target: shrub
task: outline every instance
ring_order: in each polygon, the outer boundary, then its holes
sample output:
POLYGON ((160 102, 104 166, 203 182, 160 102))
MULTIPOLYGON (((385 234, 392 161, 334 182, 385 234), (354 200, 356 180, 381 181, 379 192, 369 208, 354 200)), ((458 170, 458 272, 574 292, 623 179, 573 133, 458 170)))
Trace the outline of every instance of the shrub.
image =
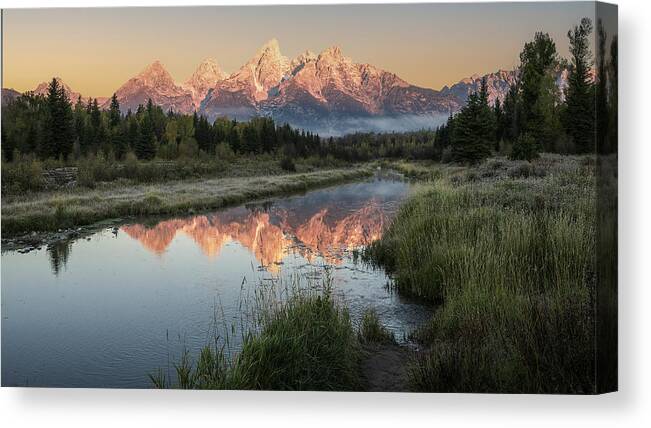
POLYGON ((26 192, 32 192, 44 190, 46 185, 43 175, 43 167, 41 162, 37 160, 28 158, 20 158, 18 155, 13 162, 2 162, 2 194, 16 194, 26 192))
POLYGON ((507 169, 507 175, 511 178, 527 178, 532 175, 533 171, 532 165, 528 162, 519 162, 507 169))
POLYGON ((448 146, 443 149, 441 156, 441 162, 444 163, 451 163, 453 160, 453 151, 451 146, 448 146))
POLYGON ((287 157, 283 157, 280 162, 280 166, 282 170, 291 172, 295 172, 296 170, 296 166, 291 158, 287 157))
POLYGON ((510 159, 515 160, 525 160, 530 161, 539 157, 539 146, 535 140, 534 137, 529 134, 525 133, 520 136, 514 144, 510 155, 510 159))
POLYGON ((215 155, 218 160, 232 162, 236 157, 236 155, 229 144, 225 142, 222 142, 217 145, 215 149, 215 155))

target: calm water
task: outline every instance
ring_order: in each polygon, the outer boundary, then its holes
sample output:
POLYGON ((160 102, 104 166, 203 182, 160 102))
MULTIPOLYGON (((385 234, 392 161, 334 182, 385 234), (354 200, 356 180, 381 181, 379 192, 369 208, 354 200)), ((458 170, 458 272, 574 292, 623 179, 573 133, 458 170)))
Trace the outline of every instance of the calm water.
MULTIPOLYGON (((376 307, 383 323, 401 339, 428 316, 429 308, 404 300, 387 290, 385 274, 356 262, 353 251, 378 238, 406 195, 408 183, 377 177, 368 181, 314 191, 304 195, 237 207, 202 215, 150 221, 144 224, 125 224, 115 231, 108 229, 75 241, 62 242, 30 253, 3 252, 2 260, 2 385, 89 387, 151 387, 147 374, 161 368, 165 369, 187 349, 192 354, 242 320, 242 298, 267 284, 302 276, 306 283, 318 280, 325 267, 332 276, 336 293, 349 305, 355 323, 368 306, 376 307)), ((237 352, 239 334, 231 335, 230 350, 237 352)))

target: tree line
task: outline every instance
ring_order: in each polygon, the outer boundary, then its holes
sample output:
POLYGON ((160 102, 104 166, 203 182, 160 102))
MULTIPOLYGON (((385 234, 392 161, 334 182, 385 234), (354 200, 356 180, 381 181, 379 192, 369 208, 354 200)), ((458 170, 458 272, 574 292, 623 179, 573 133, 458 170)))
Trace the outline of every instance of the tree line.
POLYGON ((567 153, 593 153, 596 147, 603 153, 615 152, 617 147, 617 37, 613 37, 608 50, 607 35, 600 21, 597 25, 597 55, 594 63, 589 43, 593 28, 590 18, 585 18, 568 32, 570 59, 559 57, 554 40, 546 33, 538 32, 532 40, 524 44, 514 82, 502 101, 498 98, 490 105, 486 79, 482 80, 479 91, 470 94, 466 105, 436 129, 402 133, 357 133, 336 138, 321 139, 317 134, 274 123, 270 117, 255 117, 244 123, 221 116, 212 123, 203 115, 166 112, 151 101, 123 115, 115 93, 111 99, 107 110, 101 110, 96 98, 83 101, 80 96, 72 105, 58 80, 52 78, 45 96, 25 93, 3 107, 2 136, 3 160, 11 161, 16 153, 35 154, 42 159, 73 159, 101 153, 108 158, 123 159, 129 152, 144 160, 243 154, 280 153, 287 159, 312 156, 332 157, 349 161, 362 161, 379 158, 407 158, 476 163, 497 151, 509 154, 512 158, 532 160, 541 151, 567 153), (562 90, 557 82, 561 73, 567 73, 567 86, 562 90))
POLYGON ((171 110, 165 112, 150 99, 146 105, 140 105, 134 113, 130 110, 122 115, 116 94, 111 97, 108 109, 102 111, 96 99, 89 99, 85 102, 79 97, 74 105, 69 100, 59 80, 52 78, 45 96, 27 92, 3 107, 2 136, 2 154, 4 160, 12 161, 16 153, 35 154, 42 159, 78 159, 85 156, 101 154, 108 158, 122 160, 131 151, 138 159, 150 160, 156 157, 171 160, 184 157, 214 156, 218 150, 227 151, 232 154, 259 154, 281 151, 286 157, 305 156, 318 152, 320 141, 319 135, 293 128, 286 124, 279 126, 269 117, 255 117, 247 122, 240 122, 223 117, 218 118, 212 123, 204 116, 195 113, 191 115, 177 113, 171 110))
POLYGON ((547 33, 537 32, 532 41, 525 43, 520 55, 520 64, 515 73, 515 78, 503 100, 497 99, 490 105, 486 78, 482 79, 479 91, 469 94, 467 103, 459 112, 450 115, 446 122, 435 130, 396 134, 355 134, 336 139, 327 149, 337 157, 353 160, 364 160, 375 157, 391 157, 432 158, 437 160, 465 163, 476 163, 496 152, 508 153, 511 158, 532 160, 540 151, 566 153, 611 153, 617 150, 617 36, 613 37, 607 53, 607 35, 600 21, 597 25, 597 56, 594 64, 589 42, 593 29, 590 18, 583 18, 580 23, 568 32, 570 56, 569 61, 560 57, 553 39, 547 33), (567 73, 567 87, 559 88, 558 81, 562 73, 567 73))
POLYGON ((510 154, 511 158, 530 160, 538 156, 539 151, 570 153, 593 153, 597 150, 607 153, 616 151, 617 141, 617 37, 612 37, 609 59, 606 50, 607 35, 600 21, 597 25, 597 61, 595 65, 589 43, 593 28, 590 18, 583 18, 580 23, 568 32, 570 60, 561 59, 557 52, 555 43, 548 33, 538 32, 532 41, 526 42, 520 55, 520 65, 516 73, 515 81, 502 102, 497 98, 493 106, 489 106, 486 79, 482 80, 480 90, 470 95, 467 105, 448 119, 447 123, 438 129, 436 137, 439 146, 450 151, 452 160, 470 163, 480 161, 505 144, 511 147, 510 154), (557 81, 563 70, 567 70, 567 85, 563 92, 558 86, 557 81), (593 64, 597 68, 593 74, 593 64))

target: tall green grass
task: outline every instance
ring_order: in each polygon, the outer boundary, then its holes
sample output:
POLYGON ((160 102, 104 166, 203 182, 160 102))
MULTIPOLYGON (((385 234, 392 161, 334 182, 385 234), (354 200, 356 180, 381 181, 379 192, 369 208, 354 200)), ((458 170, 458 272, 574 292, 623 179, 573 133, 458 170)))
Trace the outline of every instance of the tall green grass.
POLYGON ((286 299, 269 299, 268 295, 256 298, 253 310, 256 325, 246 332, 240 353, 232 358, 225 356, 224 347, 212 346, 204 348, 194 362, 187 352, 175 366, 176 380, 171 382, 162 371, 150 376, 155 386, 160 388, 173 387, 195 389, 295 390, 329 390, 336 391, 359 390, 361 386, 359 367, 361 355, 359 345, 348 312, 334 301, 330 286, 327 282, 324 287, 319 289, 310 288, 302 289, 294 285, 286 299))
MULTIPOLYGON (((546 172, 525 178, 510 174, 480 174, 485 165, 454 180, 442 179, 421 187, 400 212, 383 238, 370 247, 365 256, 385 267, 393 275, 395 287, 401 292, 441 303, 430 322, 416 333, 417 338, 430 347, 412 366, 410 374, 413 387, 422 391, 588 393, 595 391, 594 357, 595 245, 595 185, 593 165, 570 158, 543 158, 533 166, 546 172)), ((498 167, 507 172, 509 165, 498 167)))

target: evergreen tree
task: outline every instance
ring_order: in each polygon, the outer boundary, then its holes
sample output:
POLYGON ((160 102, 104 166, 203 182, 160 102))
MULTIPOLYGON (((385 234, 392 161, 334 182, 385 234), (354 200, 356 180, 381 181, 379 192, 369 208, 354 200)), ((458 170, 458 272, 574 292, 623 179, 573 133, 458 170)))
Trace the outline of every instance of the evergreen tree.
POLYGON ((234 119, 231 123, 230 128, 228 132, 228 142, 233 152, 237 153, 242 151, 240 138, 237 125, 237 121, 234 119))
POLYGON ((273 120, 270 118, 264 118, 262 123, 261 132, 261 144, 263 152, 271 152, 275 149, 277 140, 275 126, 273 120))
POLYGON ((515 142, 513 148, 510 155, 510 159, 515 160, 525 160, 530 161, 534 159, 539 157, 539 151, 540 147, 534 137, 527 133, 523 133, 515 142))
POLYGON ((501 127, 503 131, 503 138, 508 141, 515 141, 520 133, 521 125, 521 104, 519 94, 519 84, 518 81, 511 85, 508 92, 505 97, 502 112, 502 122, 501 127))
POLYGON ((533 41, 525 44, 520 56, 521 63, 520 92, 522 100, 521 125, 521 131, 528 133, 538 142, 547 146, 551 146, 557 136, 552 132, 556 106, 558 104, 556 95, 555 74, 558 67, 559 61, 554 42, 547 33, 537 32, 533 41))
POLYGON ((139 143, 141 136, 140 128, 139 123, 136 117, 129 111, 125 117, 125 121, 127 124, 127 136, 126 138, 128 146, 134 150, 139 143))
POLYGON ((156 151, 156 139, 151 118, 149 112, 152 111, 149 107, 143 118, 140 128, 140 134, 135 146, 135 154, 139 159, 150 160, 154 158, 156 151))
POLYGON ((212 128, 209 123, 205 116, 201 116, 198 118, 196 118, 196 112, 193 118, 194 126, 194 132, 195 140, 197 141, 199 149, 206 153, 214 154, 215 150, 215 143, 212 128))
POLYGON ((260 140, 259 135, 257 131, 254 126, 250 124, 245 124, 242 137, 242 147, 245 152, 250 153, 257 153, 260 146, 260 140))
POLYGON ((568 32, 570 47, 571 61, 568 78, 568 85, 566 93, 564 125, 567 133, 572 139, 578 152, 585 153, 595 151, 594 105, 594 90, 590 75, 590 68, 592 64, 591 53, 589 47, 589 37, 593 30, 591 19, 583 18, 580 24, 568 32))
POLYGON ((45 125, 45 137, 41 145, 40 153, 42 158, 57 158, 61 157, 66 158, 72 151, 74 140, 74 128, 72 110, 70 103, 63 87, 54 77, 49 85, 46 100, 47 117, 45 125))
POLYGON ((109 111, 109 124, 110 128, 115 128, 120 124, 121 116, 119 102, 118 102, 116 94, 114 93, 111 99, 109 111))
POLYGON ((127 127, 123 124, 114 127, 111 131, 111 146, 113 150, 116 159, 123 159, 127 151, 128 146, 127 139, 127 127))
POLYGON ((74 115, 74 125, 76 137, 81 153, 84 154, 87 152, 87 144, 86 146, 87 138, 87 115, 85 106, 80 96, 79 96, 74 108, 73 117, 74 115))
POLYGON ((495 126, 493 114, 488 104, 488 97, 487 93, 486 78, 482 80, 480 91, 470 95, 467 104, 454 118, 454 128, 452 142, 452 152, 453 160, 465 163, 476 163, 491 155, 491 151, 495 144, 495 126))
POLYGON ((495 126, 495 152, 499 151, 500 147, 499 146, 504 137, 504 117, 500 100, 499 97, 495 99, 494 107, 493 112, 494 110, 495 126))

